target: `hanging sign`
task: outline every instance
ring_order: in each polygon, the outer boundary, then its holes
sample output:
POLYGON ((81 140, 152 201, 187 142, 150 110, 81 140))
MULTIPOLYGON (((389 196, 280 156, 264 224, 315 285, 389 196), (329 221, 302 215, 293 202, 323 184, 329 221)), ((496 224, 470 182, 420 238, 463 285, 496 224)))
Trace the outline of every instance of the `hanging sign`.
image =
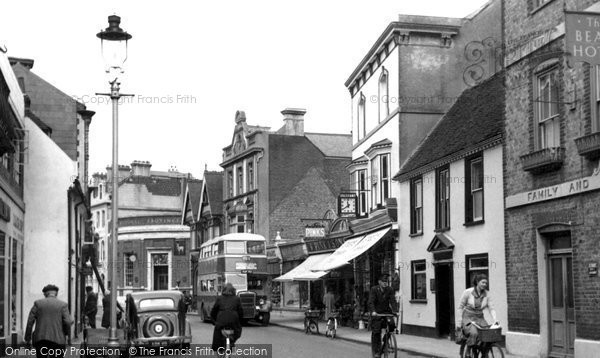
POLYGON ((596 65, 600 64, 600 13, 590 12, 579 12, 565 11, 565 29, 566 47, 567 51, 572 57, 576 61, 586 62, 592 65, 596 65))

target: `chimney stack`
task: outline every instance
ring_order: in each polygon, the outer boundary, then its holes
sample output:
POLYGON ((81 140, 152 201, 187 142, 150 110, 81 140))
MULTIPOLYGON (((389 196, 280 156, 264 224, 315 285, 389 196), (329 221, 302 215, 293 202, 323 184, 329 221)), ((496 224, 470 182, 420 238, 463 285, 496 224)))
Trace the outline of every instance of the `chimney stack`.
POLYGON ((307 110, 299 108, 287 108, 280 112, 284 117, 284 135, 300 136, 304 136, 304 116, 307 110))
POLYGON ((131 163, 132 172, 132 176, 149 177, 150 177, 150 173, 151 163, 148 161, 139 161, 135 161, 131 163))

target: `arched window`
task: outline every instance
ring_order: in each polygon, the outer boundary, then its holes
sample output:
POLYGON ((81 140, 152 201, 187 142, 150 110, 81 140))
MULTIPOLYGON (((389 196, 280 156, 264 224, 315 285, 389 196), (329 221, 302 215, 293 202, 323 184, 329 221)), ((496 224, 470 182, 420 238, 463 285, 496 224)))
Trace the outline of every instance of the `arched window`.
POLYGON ((100 184, 98 191, 99 189, 99 199, 102 199, 103 190, 103 186, 101 185, 100 184))
POLYGON ((101 260, 104 261, 105 259, 105 244, 104 240, 102 240, 101 245, 101 260))
POLYGON ((379 87, 379 122, 387 118, 389 114, 389 85, 388 81, 389 77, 388 72, 383 66, 382 71, 378 81, 379 87))
POLYGON ((102 210, 102 226, 103 228, 106 224, 105 212, 106 211, 102 210))

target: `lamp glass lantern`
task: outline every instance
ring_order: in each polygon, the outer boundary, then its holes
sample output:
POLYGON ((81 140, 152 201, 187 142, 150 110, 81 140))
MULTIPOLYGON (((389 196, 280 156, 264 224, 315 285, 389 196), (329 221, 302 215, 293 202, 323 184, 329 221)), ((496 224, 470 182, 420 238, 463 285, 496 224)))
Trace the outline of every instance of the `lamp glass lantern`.
POLYGON ((108 20, 109 25, 105 30, 101 30, 96 36, 101 39, 101 43, 102 55, 104 60, 106 73, 117 74, 123 73, 124 69, 124 64, 128 56, 128 42, 132 37, 132 35, 123 30, 120 26, 121 18, 116 15, 109 15, 108 20))

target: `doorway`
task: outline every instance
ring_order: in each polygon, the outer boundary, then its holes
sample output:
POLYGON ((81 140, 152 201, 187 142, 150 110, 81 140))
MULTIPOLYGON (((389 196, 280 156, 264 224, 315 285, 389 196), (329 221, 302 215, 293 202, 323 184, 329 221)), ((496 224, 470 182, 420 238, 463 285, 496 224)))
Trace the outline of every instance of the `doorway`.
POLYGON ((557 235, 549 239, 548 261, 548 298, 550 325, 549 329, 550 355, 553 357, 573 357, 574 353, 575 327, 574 303, 573 290, 573 270, 571 241, 570 232, 563 235, 557 235))
POLYGON ((154 266, 153 271, 154 269, 153 275, 154 273, 154 290, 167 290, 169 289, 168 284, 168 266, 154 266))
POLYGON ((440 263, 435 264, 436 318, 436 329, 439 337, 447 337, 453 334, 454 320, 454 307, 453 284, 453 269, 452 262, 440 263))

